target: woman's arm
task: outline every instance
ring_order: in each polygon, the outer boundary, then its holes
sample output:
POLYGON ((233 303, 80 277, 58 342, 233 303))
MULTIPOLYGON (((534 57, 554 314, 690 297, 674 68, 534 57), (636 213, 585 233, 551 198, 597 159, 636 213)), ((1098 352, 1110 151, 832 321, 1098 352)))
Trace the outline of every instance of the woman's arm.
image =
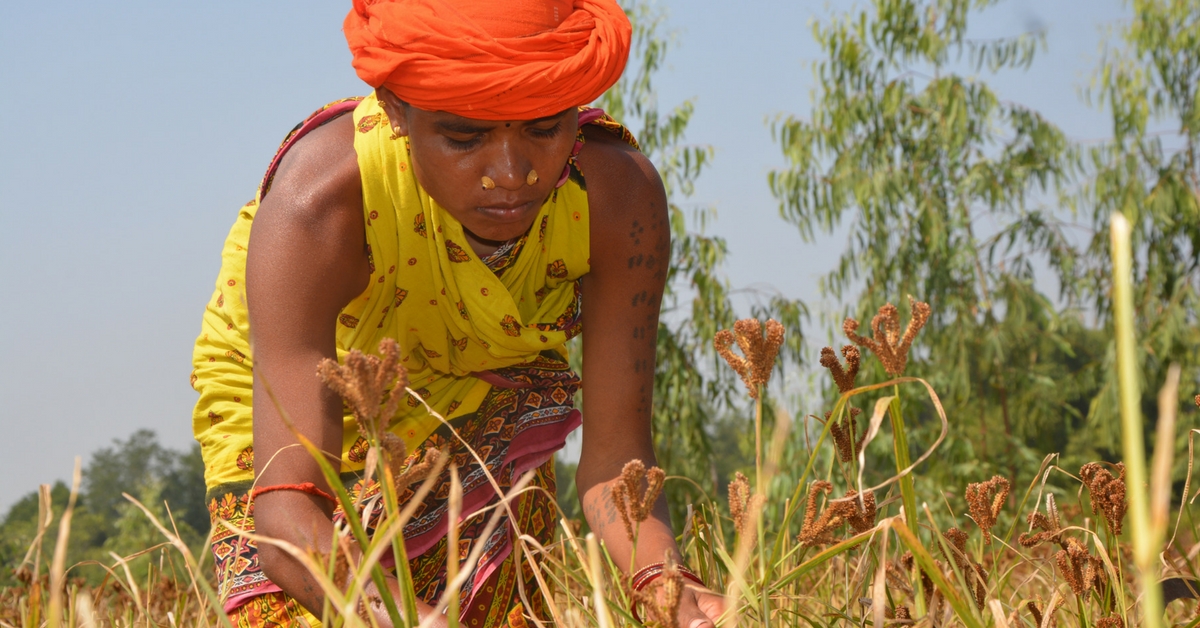
MULTIPOLYGON (((268 196, 262 202, 255 217, 247 252, 246 287, 254 365, 253 423, 257 486, 310 482, 331 493, 317 464, 301 446, 279 415, 282 408, 297 430, 326 452, 335 468, 341 465, 343 402, 317 377, 317 365, 323 358, 337 359, 335 330, 338 313, 367 287, 370 275, 366 251, 360 175, 353 146, 353 122, 348 114, 313 131, 289 150, 280 165, 268 196)), ((298 491, 274 491, 255 498, 255 524, 259 534, 285 540, 301 548, 328 554, 333 534, 332 518, 333 502, 298 491)), ((274 584, 319 616, 325 598, 320 587, 304 567, 281 550, 263 542, 258 548, 262 569, 274 584)))
MULTIPOLYGON (((582 453, 576 476, 577 487, 589 525, 605 543, 616 564, 628 573, 663 560, 668 553, 677 561, 681 560, 671 527, 665 497, 660 496, 650 517, 639 526, 635 564, 630 564, 631 543, 608 491, 626 463, 639 458, 648 466, 656 464, 651 433, 652 397, 659 312, 670 258, 670 224, 665 192, 657 171, 644 155, 602 131, 590 136, 579 159, 589 187, 591 271, 583 278, 584 413, 582 453)), ((697 606, 696 598, 686 596, 680 610, 681 625, 691 628, 711 625, 697 606)), ((706 610, 712 610, 715 599, 702 603, 706 610)))
MULTIPOLYGON (((329 455, 330 462, 339 466, 342 443, 342 402, 316 377, 316 365, 324 358, 336 358, 335 320, 340 310, 367 286, 368 277, 361 195, 350 118, 345 116, 313 131, 290 149, 280 164, 270 193, 263 199, 255 217, 247 252, 246 287, 254 365, 253 421, 257 487, 308 482, 331 492, 317 464, 301 447, 279 414, 285 411, 296 429, 329 455)), ((288 541, 302 548, 328 553, 332 537, 331 516, 334 504, 322 498, 295 491, 274 491, 255 498, 255 525, 260 534, 288 541)), ((319 613, 324 599, 319 587, 302 566, 285 553, 264 542, 258 549, 262 570, 275 583, 309 609, 319 613)))
POLYGON ((656 463, 651 434, 651 409, 658 319, 670 251, 670 232, 665 195, 660 179, 649 160, 632 148, 597 134, 589 139, 579 159, 587 180, 589 195, 591 271, 583 277, 584 395, 583 445, 576 481, 589 525, 605 542, 618 566, 632 573, 643 565, 661 561, 666 551, 676 552, 665 501, 658 500, 652 517, 644 522, 639 534, 638 565, 628 565, 631 548, 619 515, 608 494, 609 482, 619 475, 625 463, 640 458, 648 467, 656 463))

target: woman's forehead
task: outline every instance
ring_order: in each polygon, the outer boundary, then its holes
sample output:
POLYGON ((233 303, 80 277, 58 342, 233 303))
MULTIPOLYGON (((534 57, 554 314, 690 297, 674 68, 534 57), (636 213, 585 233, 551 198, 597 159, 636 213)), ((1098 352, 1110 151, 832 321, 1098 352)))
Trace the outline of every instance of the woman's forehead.
POLYGON ((410 108, 429 123, 439 128, 456 131, 467 132, 492 129, 501 126, 517 124, 522 125, 534 125, 559 121, 572 111, 571 109, 564 110, 554 114, 530 119, 496 120, 480 120, 443 111, 432 111, 410 106, 410 108))

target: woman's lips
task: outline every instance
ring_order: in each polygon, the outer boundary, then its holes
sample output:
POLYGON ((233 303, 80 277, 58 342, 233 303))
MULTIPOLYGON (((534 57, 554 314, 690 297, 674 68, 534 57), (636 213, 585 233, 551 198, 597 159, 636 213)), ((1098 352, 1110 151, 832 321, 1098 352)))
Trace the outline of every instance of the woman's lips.
POLYGON ((522 220, 531 211, 536 210, 535 201, 530 201, 516 205, 501 205, 489 207, 478 207, 477 211, 497 222, 517 222, 522 220))

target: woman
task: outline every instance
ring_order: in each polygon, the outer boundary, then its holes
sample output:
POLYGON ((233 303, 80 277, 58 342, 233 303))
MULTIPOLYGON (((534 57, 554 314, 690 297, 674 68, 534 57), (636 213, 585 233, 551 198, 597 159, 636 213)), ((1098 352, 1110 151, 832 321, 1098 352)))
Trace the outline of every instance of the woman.
MULTIPOLYGON (((659 176, 628 133, 597 110, 581 108, 617 81, 628 56, 630 24, 613 0, 535 0, 501 3, 462 0, 356 1, 344 24, 356 69, 375 94, 328 105, 292 132, 272 164, 255 200, 243 209, 225 245, 222 270, 195 350, 193 384, 201 394, 193 421, 205 458, 220 590, 235 626, 315 625, 324 597, 305 569, 276 547, 251 543, 218 521, 328 554, 335 506, 318 466, 300 447, 278 410, 323 451, 338 452, 349 482, 367 454, 340 399, 314 375, 317 363, 355 349, 374 353, 383 337, 398 339, 411 386, 453 425, 454 434, 414 400, 401 406, 390 429, 415 453, 437 448, 466 461, 460 437, 483 455, 489 472, 506 488, 528 470, 545 490, 524 493, 506 523, 484 539, 481 509, 497 498, 476 463, 461 468, 464 499, 458 537, 487 548, 462 590, 462 618, 467 626, 524 625, 524 614, 538 614, 541 596, 512 546, 513 529, 549 541, 555 527, 553 454, 582 419, 572 403, 581 381, 566 364, 564 342, 582 332, 586 348, 582 378, 588 382, 581 460, 575 479, 588 521, 622 569, 650 583, 664 554, 680 560, 663 499, 640 528, 636 561, 607 489, 629 460, 654 461, 650 431, 656 329, 670 246, 666 199, 659 176)), ((403 532, 424 618, 446 587, 446 472, 403 532)), ((718 596, 690 586, 679 608, 680 626, 710 626, 720 607, 718 596)), ((386 612, 377 605, 369 610, 387 626, 386 612)))

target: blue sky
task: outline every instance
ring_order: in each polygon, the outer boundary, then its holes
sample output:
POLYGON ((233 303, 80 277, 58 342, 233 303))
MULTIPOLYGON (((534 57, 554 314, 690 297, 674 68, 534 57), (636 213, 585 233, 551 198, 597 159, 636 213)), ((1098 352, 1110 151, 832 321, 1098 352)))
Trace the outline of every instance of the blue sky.
MULTIPOLYGON (((39 483, 69 477, 73 460, 143 427, 154 429, 167 445, 181 449, 191 443, 190 415, 195 396, 188 383, 191 347, 217 272, 221 243, 241 204, 250 198, 281 137, 299 120, 325 102, 369 91, 354 75, 340 28, 348 3, 292 0, 188 3, 71 1, 51 3, 3 3, 0 12, 0 110, 0 340, 0 424, 6 445, 0 458, 0 512, 39 483)), ((819 56, 808 23, 852 6, 846 2, 673 0, 662 3, 678 39, 658 84, 661 105, 697 99, 688 140, 716 147, 716 161, 697 186, 694 203, 715 206, 719 217, 710 229, 729 239, 728 279, 736 287, 758 286, 821 306, 815 283, 841 248, 836 236, 807 246, 781 218, 765 184, 768 170, 784 164, 765 121, 781 113, 808 114, 813 81, 810 66, 819 56)), ((1077 94, 1098 62, 1102 28, 1124 17, 1126 10, 1117 0, 1039 2, 1011 0, 972 19, 974 37, 1010 36, 1038 27, 1047 28, 1049 48, 1028 72, 986 78, 1004 97, 1036 108, 1076 139, 1097 139, 1110 134, 1103 113, 1085 105, 1077 94)))

